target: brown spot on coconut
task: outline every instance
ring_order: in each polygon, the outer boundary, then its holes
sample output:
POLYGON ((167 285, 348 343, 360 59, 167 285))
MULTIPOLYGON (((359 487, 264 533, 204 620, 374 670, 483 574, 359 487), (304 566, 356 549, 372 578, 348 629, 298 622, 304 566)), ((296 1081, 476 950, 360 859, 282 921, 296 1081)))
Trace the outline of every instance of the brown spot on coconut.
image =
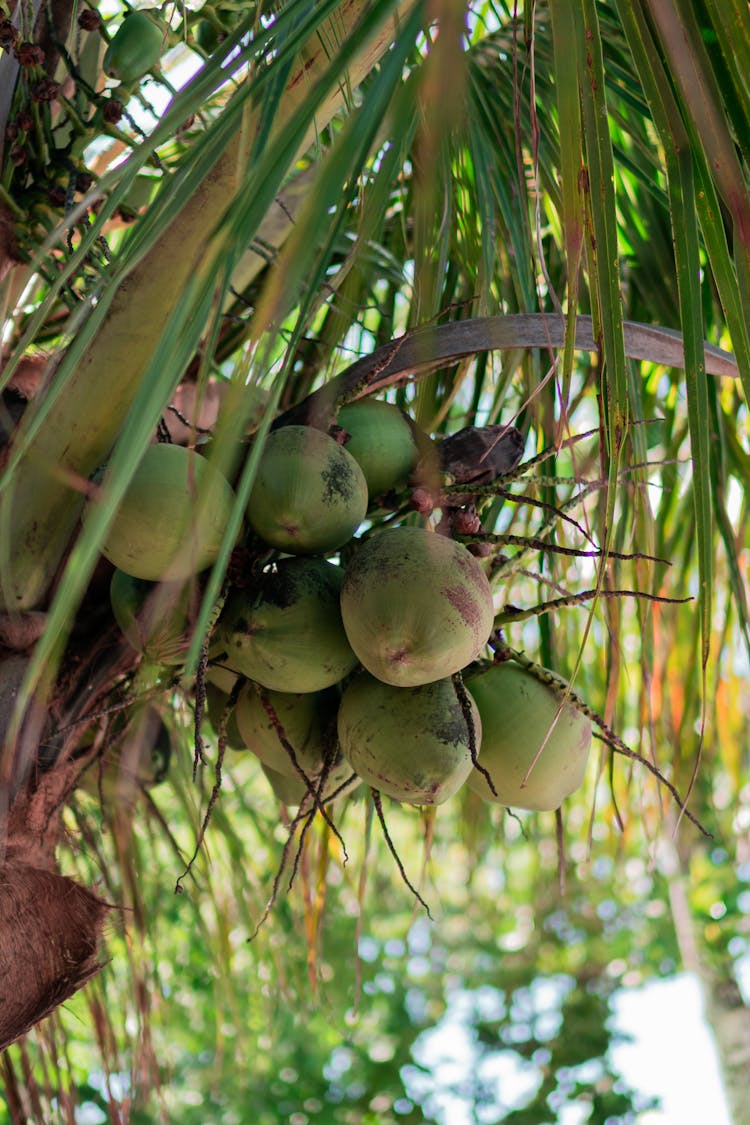
POLYGON ((324 554, 341 546, 349 540, 364 517, 368 503, 368 492, 364 474, 353 456, 323 431, 303 426, 287 426, 271 432, 265 441, 247 507, 247 517, 254 531, 267 543, 283 551, 300 555, 324 554))
POLYGON ((479 763, 490 775, 498 795, 492 795, 486 778, 476 769, 468 779, 468 786, 488 801, 514 808, 538 811, 553 811, 582 784, 592 736, 591 721, 569 702, 560 710, 566 685, 564 681, 545 671, 559 683, 559 689, 542 683, 530 672, 511 660, 494 665, 474 678, 466 680, 466 686, 476 702, 482 720, 483 734, 479 763))
POLYGON ((237 590, 229 598, 222 615, 213 651, 220 655, 223 665, 270 689, 285 692, 317 692, 336 683, 353 670, 358 662, 344 632, 339 601, 343 575, 340 567, 321 559, 285 558, 261 574, 259 586, 253 590, 237 590))
MULTIPOLYGON (((342 751, 358 775, 371 786, 399 801, 417 805, 437 805, 447 800, 464 784, 473 769, 470 748, 470 731, 451 678, 411 688, 395 688, 363 672, 352 680, 344 692, 338 712, 338 730, 342 751)), ((481 745, 481 721, 478 710, 471 702, 476 748, 481 745)))
POLYGON ((432 682, 451 675, 469 664, 486 644, 494 624, 494 609, 489 581, 478 563, 461 544, 420 528, 407 526, 383 531, 360 543, 345 570, 341 594, 342 619, 352 648, 363 665, 377 678, 394 686, 409 687, 432 682))

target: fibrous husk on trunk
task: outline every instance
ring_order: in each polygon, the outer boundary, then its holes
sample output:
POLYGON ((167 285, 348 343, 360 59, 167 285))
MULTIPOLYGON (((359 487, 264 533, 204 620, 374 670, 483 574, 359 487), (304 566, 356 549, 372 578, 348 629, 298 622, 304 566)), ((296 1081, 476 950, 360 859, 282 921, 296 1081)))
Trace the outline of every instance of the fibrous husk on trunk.
POLYGON ((106 717, 94 717, 118 700, 139 659, 108 616, 105 582, 93 594, 84 623, 67 648, 62 675, 48 694, 34 692, 15 732, 10 722, 28 666, 29 656, 0 648, 0 1051, 19 1038, 84 985, 101 967, 99 948, 109 904, 59 871, 55 856, 61 833, 61 812, 96 745, 79 744, 90 736, 92 720, 97 726, 97 737, 105 738, 106 717))
POLYGON ((91 892, 64 875, 9 858, 0 867, 0 1050, 4 1049, 70 997, 98 971, 101 965, 97 950, 109 906, 91 892))

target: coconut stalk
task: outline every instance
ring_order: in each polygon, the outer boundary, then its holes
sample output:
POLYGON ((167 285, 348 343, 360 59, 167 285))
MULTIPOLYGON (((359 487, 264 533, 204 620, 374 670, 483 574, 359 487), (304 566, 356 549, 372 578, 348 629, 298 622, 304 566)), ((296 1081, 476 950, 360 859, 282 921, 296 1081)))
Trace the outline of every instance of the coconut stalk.
MULTIPOLYGON (((215 232, 235 198, 248 188, 247 151, 260 125, 262 106, 244 111, 242 125, 171 225, 121 281, 100 328, 66 381, 52 412, 41 420, 19 462, 13 467, 11 484, 0 496, 0 537, 4 557, 0 569, 0 606, 10 610, 32 609, 43 602, 72 536, 84 502, 87 480, 108 455, 127 415, 177 296, 220 248, 215 232)), ((271 145, 329 66, 322 33, 316 33, 303 48, 286 84, 267 144, 271 145)), ((363 43, 349 68, 348 87, 359 85, 398 33, 398 18, 414 7, 417 0, 402 0, 394 6, 394 15, 363 43)), ((345 104, 347 85, 339 81, 324 100, 296 155, 309 149, 317 134, 345 104)), ((349 34, 370 6, 366 0, 344 0, 329 22, 328 35, 336 41, 349 34)), ((259 259, 242 270, 245 285, 264 263, 259 259)), ((30 409, 20 430, 20 441, 34 422, 36 408, 30 409)), ((275 239, 289 233, 272 220, 275 239)))

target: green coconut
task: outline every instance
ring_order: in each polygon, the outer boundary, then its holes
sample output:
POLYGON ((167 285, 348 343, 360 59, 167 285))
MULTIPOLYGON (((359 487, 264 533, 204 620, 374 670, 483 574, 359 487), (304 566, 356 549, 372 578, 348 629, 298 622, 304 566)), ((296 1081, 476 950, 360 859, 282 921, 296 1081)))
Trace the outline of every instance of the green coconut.
POLYGON ((102 546, 102 553, 117 567, 133 577, 151 581, 181 581, 210 566, 217 557, 233 506, 234 493, 226 479, 200 455, 181 446, 159 443, 148 447, 136 470, 102 546))
POLYGON ((479 563, 464 546, 452 540, 417 527, 406 526, 380 532, 359 544, 346 568, 341 593, 342 617, 350 645, 363 665, 377 678, 393 686, 410 687, 433 682, 456 672, 471 662, 485 645, 493 627, 494 613, 490 584, 479 563))
POLYGON ((466 682, 482 718, 483 735, 479 763, 489 773, 497 793, 493 795, 484 775, 475 769, 468 781, 470 788, 489 801, 509 807, 539 811, 557 810, 565 798, 575 791, 583 781, 592 735, 591 722, 574 706, 567 702, 560 713, 566 683, 556 678, 559 689, 543 684, 528 671, 514 662, 502 662, 466 682))
MULTIPOLYGON (((110 582, 110 599, 114 617, 123 634, 133 648, 154 664, 181 664, 189 647, 191 636, 189 628, 191 595, 196 593, 183 583, 152 583, 133 577, 116 568, 110 582)), ((197 604, 192 607, 197 610, 197 604)))
POLYGON ((236 710, 237 724, 245 746, 253 751, 259 759, 278 772, 292 776, 299 774, 281 737, 290 745, 298 763, 305 772, 319 768, 325 755, 326 731, 335 712, 335 702, 329 693, 285 693, 256 688, 253 684, 247 684, 240 693, 236 710), (279 727, 273 722, 275 714, 279 727))
POLYGON ((261 768, 270 785, 275 797, 284 805, 297 807, 302 803, 308 791, 305 783, 299 776, 289 777, 261 763, 261 768))
POLYGON ((284 558, 264 572, 254 590, 237 590, 228 599, 220 621, 213 650, 222 665, 272 690, 288 692, 317 692, 336 683, 353 670, 358 660, 348 642, 341 618, 339 599, 343 574, 339 567, 322 559, 284 558))
POLYGON ((156 9, 141 9, 127 14, 106 49, 103 60, 103 69, 105 74, 126 84, 134 82, 156 66, 160 60, 165 40, 165 28, 156 9))
POLYGON ((412 427, 406 417, 395 405, 379 400, 367 398, 341 407, 336 422, 351 435, 344 447, 356 460, 363 471, 371 498, 395 488, 404 486, 409 475, 416 466, 419 455, 412 427))
MULTIPOLYGON (((363 672, 353 679, 344 692, 338 712, 338 733, 342 751, 356 773, 371 786, 402 802, 419 805, 435 805, 443 803, 463 785, 473 770, 469 727, 451 678, 411 688, 393 687, 363 672)), ((481 744, 482 732, 481 720, 475 705, 470 700, 476 751, 481 744)))
POLYGON ((303 426, 287 426, 270 433, 264 445, 247 508, 248 519, 254 531, 268 544, 290 554, 307 555, 324 554, 340 547, 350 539, 365 515, 368 503, 367 482, 355 458, 323 431, 303 426))
POLYGON ((281 775, 302 780, 297 765, 314 784, 321 776, 327 755, 332 752, 333 756, 324 791, 325 800, 352 776, 352 767, 341 755, 336 738, 335 719, 338 696, 336 692, 298 694, 259 690, 249 683, 240 693, 236 714, 238 728, 245 744, 265 765, 281 775))
MULTIPOLYGON (((226 667, 220 662, 216 664, 209 662, 206 671, 206 680, 220 689, 223 694, 227 696, 231 693, 238 679, 240 678, 238 673, 226 667)), ((211 661, 215 652, 221 651, 214 646, 209 652, 209 661, 211 661)))

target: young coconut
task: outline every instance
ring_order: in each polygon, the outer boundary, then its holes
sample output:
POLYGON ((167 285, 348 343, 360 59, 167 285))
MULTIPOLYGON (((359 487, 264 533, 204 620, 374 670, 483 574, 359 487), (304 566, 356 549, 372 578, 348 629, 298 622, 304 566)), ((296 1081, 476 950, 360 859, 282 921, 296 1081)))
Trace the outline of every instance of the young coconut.
MULTIPOLYGON (((275 796, 283 805, 299 807, 307 797, 306 807, 312 808, 312 801, 304 781, 297 775, 293 778, 280 773, 261 763, 261 770, 269 782, 275 796)), ((336 792, 340 787, 327 783, 320 799, 324 802, 331 800, 335 791, 336 798, 351 794, 353 787, 360 784, 359 778, 355 778, 352 785, 347 787, 340 792, 336 792)), ((348 774, 351 775, 351 770, 347 767, 348 774)))
POLYGON ((236 712, 238 728, 244 743, 261 761, 282 774, 297 776, 297 771, 282 738, 291 746, 297 762, 306 773, 320 768, 325 752, 325 734, 335 712, 335 693, 291 693, 272 691, 248 683, 243 687, 238 698, 236 712))
POLYGON ((344 448, 356 459, 364 474, 370 498, 406 484, 407 478, 417 464, 419 455, 412 425, 397 407, 387 402, 370 398, 365 398, 343 406, 338 412, 337 423, 351 435, 344 448))
POLYGON ((271 432, 266 439, 247 506, 248 519, 254 531, 267 543, 283 551, 300 555, 324 554, 338 548, 348 541, 366 514, 368 499, 367 483, 361 469, 352 455, 323 431, 304 426, 287 426, 271 432))
POLYGON ((336 683, 353 670, 358 661, 348 642, 341 618, 339 599, 343 574, 340 568, 322 559, 284 558, 263 573, 258 586, 251 591, 237 590, 227 599, 212 650, 221 664, 272 690, 287 692, 317 692, 336 683))
POLYGON ((297 765, 314 784, 320 779, 329 749, 333 749, 334 757, 327 775, 324 793, 324 800, 352 776, 353 770, 341 754, 335 737, 335 713, 338 700, 336 692, 295 694, 259 689, 248 683, 239 694, 236 711, 237 725, 244 743, 263 763, 277 774, 303 782, 297 765), (293 751, 296 767, 288 748, 293 751))
POLYGON ((116 79, 127 85, 142 77, 159 63, 166 38, 166 28, 157 9, 141 9, 127 14, 106 49, 102 63, 104 72, 108 77, 116 79))
POLYGON ((488 640, 495 618, 490 584, 478 561, 459 543, 417 527, 406 526, 380 532, 359 544, 345 571, 341 594, 342 617, 350 645, 363 665, 377 678, 394 686, 411 687, 432 682, 453 674, 471 662, 488 640))
MULTIPOLYGON (((417 805, 440 805, 458 791, 473 771, 469 726, 452 681, 448 678, 411 688, 392 687, 362 671, 345 689, 338 712, 338 731, 342 752, 358 775, 371 786, 399 801, 417 805)), ((482 736, 481 718, 474 702, 470 701, 476 751, 480 748, 482 736)))
POLYGON ((305 798, 308 791, 304 781, 298 776, 290 777, 275 770, 261 762, 261 769, 270 785, 275 797, 285 806, 299 806, 305 798))
MULTIPOLYGON (((183 583, 152 583, 133 577, 116 568, 110 582, 110 601, 116 622, 131 646, 151 663, 177 665, 182 663, 190 643, 191 594, 198 593, 183 583)), ((193 598, 193 609, 197 610, 197 598, 193 598)))
POLYGON ((150 581, 172 581, 183 580, 211 565, 217 557, 233 506, 234 493, 226 479, 199 454, 180 446, 158 443, 149 446, 137 467, 102 546, 102 553, 117 567, 130 576, 150 581))
POLYGON ((592 736, 591 721, 572 704, 566 703, 560 713, 566 683, 550 673, 559 687, 546 686, 518 664, 509 661, 494 665, 474 678, 466 680, 466 685, 475 701, 482 719, 483 737, 479 762, 492 779, 497 795, 492 794, 485 776, 475 769, 468 780, 469 787, 488 801, 509 807, 537 811, 553 811, 582 784, 592 736))

